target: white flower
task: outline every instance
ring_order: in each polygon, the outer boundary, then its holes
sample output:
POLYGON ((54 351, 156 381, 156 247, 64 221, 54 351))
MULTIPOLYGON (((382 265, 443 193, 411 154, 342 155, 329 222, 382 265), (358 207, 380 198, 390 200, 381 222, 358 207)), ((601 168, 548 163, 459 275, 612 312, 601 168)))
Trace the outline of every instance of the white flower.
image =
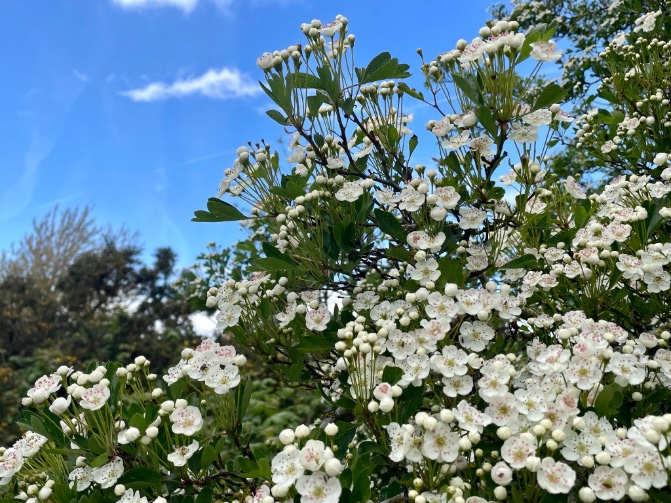
POLYGON ((427 458, 447 463, 450 463, 456 460, 459 454, 459 434, 456 432, 452 432, 449 426, 442 422, 438 422, 432 430, 426 432, 424 436, 424 441, 422 447, 422 452, 427 458))
POLYGON ((56 415, 60 415, 66 411, 69 407, 71 403, 72 399, 71 395, 68 395, 67 398, 60 397, 56 398, 50 406, 49 410, 56 415))
POLYGON ((296 490, 302 496, 301 503, 338 503, 342 488, 339 479, 328 477, 324 474, 320 472, 316 472, 309 475, 303 475, 299 477, 296 483, 296 490))
POLYGON ((205 383, 208 387, 213 388, 214 392, 218 394, 224 394, 228 393, 230 389, 235 388, 240 383, 240 379, 238 367, 234 365, 227 365, 222 368, 220 367, 213 367, 208 372, 205 379, 205 383))
POLYGON ((92 470, 92 474, 94 481, 100 485, 103 489, 111 487, 116 484, 118 478, 122 476, 124 472, 124 468, 122 459, 116 456, 113 460, 102 466, 92 470))
POLYGON ((264 52, 261 57, 257 58, 257 66, 263 70, 268 70, 274 66, 274 59, 273 55, 269 52, 264 52))
POLYGON ((306 327, 310 330, 317 331, 321 331, 325 330, 331 318, 330 313, 328 310, 327 306, 322 304, 318 309, 312 310, 305 314, 306 322, 306 327))
POLYGON ((476 208, 467 208, 463 207, 459 209, 460 216, 459 227, 462 229, 477 229, 485 220, 487 216, 486 212, 476 208))
POLYGON ((297 305, 295 301, 288 304, 285 308, 284 312, 276 314, 276 319, 280 322, 279 327, 286 327, 295 317, 297 305))
POLYGON ((0 461, 0 485, 6 485, 14 474, 15 474, 23 467, 24 461, 24 455, 18 450, 11 448, 6 450, 3 455, 2 461, 0 461))
POLYGON ((27 431, 22 438, 16 441, 12 447, 15 450, 20 452, 24 458, 29 458, 38 453, 41 447, 49 440, 41 434, 31 431, 27 431))
POLYGON ((118 501, 118 503, 147 503, 147 498, 141 495, 139 491, 134 491, 131 489, 127 489, 124 493, 122 497, 118 501))
POLYGON ((526 459, 536 453, 536 442, 534 438, 527 434, 518 437, 514 436, 506 439, 501 448, 501 456, 510 466, 516 469, 523 469, 526 465, 526 459))
POLYGON ((468 404, 467 400, 462 400, 455 409, 451 409, 461 428, 468 431, 475 431, 482 433, 484 429, 484 426, 491 424, 491 418, 474 407, 468 404))
POLYGON ((468 322, 463 322, 460 329, 459 342, 464 348, 477 352, 484 350, 488 342, 494 338, 495 334, 494 330, 485 323, 480 321, 476 321, 472 323, 468 322))
POLYGON ((200 431, 203 425, 203 420, 202 415, 199 409, 193 406, 185 406, 187 407, 175 409, 169 417, 172 423, 172 429, 174 433, 190 436, 200 431))
POLYGON ((501 461, 492 467, 491 472, 491 477, 495 484, 503 486, 510 484, 513 474, 511 469, 505 462, 501 461))
POLYGON ((424 194, 420 193, 411 186, 409 186, 402 190, 400 197, 399 209, 404 210, 411 212, 417 211, 424 203, 426 198, 424 194))
POLYGON ((37 380, 32 388, 28 390, 27 395, 32 398, 35 403, 40 403, 44 401, 48 395, 56 392, 61 388, 62 378, 59 374, 52 374, 50 375, 41 377, 37 380))
POLYGON ((538 127, 529 125, 530 126, 521 126, 517 125, 512 127, 512 132, 508 135, 508 139, 512 140, 519 143, 535 143, 538 139, 538 127))
POLYGON ((530 55, 534 59, 543 62, 551 62, 560 59, 562 55, 562 51, 558 49, 555 43, 551 40, 547 41, 537 42, 530 44, 532 48, 530 55))
POLYGON ((338 190, 335 195, 337 200, 342 201, 354 202, 359 199, 360 196, 363 195, 363 188, 359 182, 349 181, 344 183, 343 187, 338 190))
POLYGON ((441 144, 442 147, 449 151, 456 150, 464 146, 468 145, 471 139, 469 131, 463 131, 457 136, 453 136, 444 140, 441 144))
POLYGON ((105 405, 110 396, 110 392, 109 388, 101 384, 97 384, 87 389, 81 395, 80 406, 85 409, 93 411, 100 409, 105 405))
POLYGON ((315 471, 321 468, 326 459, 326 452, 324 442, 317 440, 308 440, 305 445, 300 451, 300 462, 304 468, 311 471, 315 471))
POLYGON ((433 191, 433 195, 437 197, 437 204, 441 205, 447 209, 451 209, 455 208, 461 196, 457 192, 454 187, 450 186, 440 187, 433 191))
POLYGON ((552 494, 568 493, 575 484, 576 474, 574 470, 566 464, 562 462, 555 462, 551 457, 545 457, 541 464, 541 469, 537 474, 537 480, 540 487, 552 494))
POLYGON ((621 468, 614 468, 607 466, 599 466, 588 476, 588 484, 598 498, 604 500, 620 500, 625 494, 626 483, 628 482, 626 473, 621 468))
POLYGON ((70 485, 71 489, 76 483, 76 489, 78 492, 83 491, 89 487, 93 481, 93 470, 87 466, 76 468, 69 474, 69 480, 72 481, 70 485))
POLYGON ((305 470, 300 462, 300 452, 298 449, 294 449, 288 452, 286 451, 281 452, 274 457, 271 464, 272 476, 273 483, 282 486, 289 487, 301 476, 302 476, 305 470))
POLYGON ((216 318, 217 322, 216 329, 220 330, 237 325, 242 311, 241 307, 227 302, 219 303, 219 313, 217 313, 216 318))
POLYGON ((184 466, 187 462, 199 448, 199 443, 195 439, 191 444, 187 446, 175 446, 175 451, 171 453, 166 458, 177 467, 184 466))
POLYGON ((342 169, 344 166, 344 161, 346 161, 342 158, 328 158, 327 161, 327 168, 332 169, 342 169))

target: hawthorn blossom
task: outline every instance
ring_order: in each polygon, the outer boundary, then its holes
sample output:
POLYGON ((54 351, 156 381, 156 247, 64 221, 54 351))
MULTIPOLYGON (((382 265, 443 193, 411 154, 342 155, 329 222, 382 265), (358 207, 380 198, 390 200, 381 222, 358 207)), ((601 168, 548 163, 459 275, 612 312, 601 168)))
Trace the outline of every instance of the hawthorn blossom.
POLYGON ((234 365, 226 365, 223 367, 216 367, 210 368, 205 377, 205 385, 213 389, 214 392, 218 394, 226 394, 240 383, 240 379, 238 367, 234 365))
POLYGON ((310 310, 305 316, 306 323, 306 327, 310 330, 317 331, 321 331, 325 330, 329 322, 331 317, 327 307, 328 306, 321 304, 318 309, 310 310))
POLYGON ((558 49, 554 41, 550 40, 548 41, 544 41, 532 43, 530 45, 532 49, 530 56, 537 61, 546 62, 552 62, 560 59, 562 55, 562 51, 558 49))
POLYGON ((338 503, 342 488, 339 478, 329 477, 320 472, 315 472, 309 475, 301 475, 296 482, 296 490, 301 496, 301 502, 308 503, 338 503))
POLYGON ((87 389, 83 392, 79 403, 82 408, 93 411, 98 410, 105 405, 110 397, 110 392, 109 388, 100 384, 95 384, 95 385, 87 389))
POLYGON ((199 443, 195 439, 191 444, 187 446, 175 446, 175 450, 167 456, 167 460, 171 462, 174 466, 179 467, 184 466, 187 462, 199 448, 199 443))
POLYGON ((185 407, 176 409, 171 413, 169 417, 172 423, 172 431, 176 434, 182 434, 187 436, 191 436, 200 431, 203 425, 203 419, 200 410, 196 407, 189 405, 185 407))
POLYGON ((274 457, 271 463, 272 477, 273 483, 285 487, 291 486, 304 473, 305 469, 300 461, 300 451, 295 448, 291 450, 281 452, 274 457))
POLYGON ((428 458, 434 460, 438 460, 446 463, 450 463, 457 459, 459 452, 459 434, 456 432, 452 432, 449 426, 442 422, 438 422, 436 426, 431 430, 427 431, 424 435, 424 441, 422 447, 422 453, 428 458))
POLYGON ((76 468, 69 474, 68 478, 71 482, 70 487, 75 486, 77 493, 85 490, 94 482, 93 473, 93 469, 88 466, 84 466, 76 468))
POLYGON ((111 487, 116 484, 117 480, 123 475, 124 471, 123 460, 119 457, 114 457, 111 461, 97 468, 93 468, 92 472, 93 480, 100 485, 103 489, 111 487))
POLYGON ((556 461, 549 457, 545 457, 541 463, 541 469, 537 474, 537 480, 540 487, 552 494, 565 494, 570 492, 574 485, 576 480, 576 472, 568 465, 562 462, 556 461))

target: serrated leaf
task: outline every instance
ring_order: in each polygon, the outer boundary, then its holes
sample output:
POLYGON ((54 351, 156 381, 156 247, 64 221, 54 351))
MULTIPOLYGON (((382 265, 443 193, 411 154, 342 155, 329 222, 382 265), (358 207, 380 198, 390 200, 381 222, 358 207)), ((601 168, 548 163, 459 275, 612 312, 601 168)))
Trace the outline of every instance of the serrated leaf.
POLYGON ((374 214, 380 231, 391 236, 396 239, 402 242, 405 242, 407 237, 402 225, 393 214, 379 209, 375 209, 374 214))
POLYGON ((418 99, 422 101, 426 101, 422 93, 413 88, 410 88, 406 83, 402 82, 397 85, 397 86, 403 93, 407 94, 412 97, 418 99))
POLYGON ((618 411, 618 410, 622 404, 624 397, 622 390, 624 388, 614 383, 605 386, 597 396, 594 402, 594 408, 597 415, 601 417, 607 417, 618 411))
POLYGON ((554 83, 550 83, 542 90, 535 103, 532 109, 532 111, 551 106, 552 104, 559 103, 566 96, 566 91, 558 85, 554 83))
POLYGON ((390 52, 382 52, 371 61, 363 72, 358 84, 363 84, 386 79, 398 79, 410 77, 409 69, 409 65, 399 63, 397 58, 392 58, 390 52))

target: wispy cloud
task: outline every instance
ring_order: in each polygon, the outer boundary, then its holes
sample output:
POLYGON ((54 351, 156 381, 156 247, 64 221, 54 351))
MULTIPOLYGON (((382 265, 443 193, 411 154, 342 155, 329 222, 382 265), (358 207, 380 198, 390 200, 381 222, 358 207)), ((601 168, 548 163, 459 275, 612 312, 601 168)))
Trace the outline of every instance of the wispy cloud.
POLYGON ((113 3, 127 10, 136 10, 155 7, 173 7, 181 9, 186 13, 192 12, 199 0, 112 0, 113 3))
POLYGON ((74 76, 80 81, 83 82, 87 82, 89 79, 88 75, 78 71, 79 70, 74 69, 73 72, 74 76))
POLYGON ((214 99, 230 99, 257 95, 261 90, 256 81, 234 68, 224 67, 220 69, 211 69, 202 75, 169 83, 159 82, 151 83, 144 87, 119 93, 137 102, 149 102, 198 95, 214 99))

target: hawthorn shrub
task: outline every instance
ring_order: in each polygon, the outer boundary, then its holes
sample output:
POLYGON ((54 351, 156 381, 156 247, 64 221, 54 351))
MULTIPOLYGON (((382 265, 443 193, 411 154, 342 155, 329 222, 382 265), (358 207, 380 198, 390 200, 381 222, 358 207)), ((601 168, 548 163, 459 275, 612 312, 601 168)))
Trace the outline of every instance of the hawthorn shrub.
MULTIPOLYGON (((208 341, 182 352, 180 361, 159 381, 144 356, 127 365, 94 365, 84 372, 65 367, 39 379, 24 400, 26 435, 3 453, 0 475, 9 495, 25 501, 203 503, 214 501, 379 502, 397 499, 418 503, 555 502, 610 500, 668 502, 671 465, 670 241, 669 86, 671 42, 666 42, 665 11, 640 15, 599 52, 598 63, 605 69, 596 93, 603 106, 574 117, 562 108, 565 89, 553 81, 540 86, 542 66, 563 56, 552 38, 558 25, 550 23, 523 30, 515 20, 490 22, 471 41, 459 40, 455 49, 422 64, 426 88, 420 92, 405 83, 410 68, 384 52, 362 67, 355 64, 355 39, 344 16, 327 25, 314 21, 301 26, 306 43, 263 55, 256 61, 264 73, 263 90, 277 106, 267 114, 292 134, 289 170, 281 167, 279 154, 263 143, 240 148, 216 195, 193 219, 202 222, 242 221, 252 232, 230 266, 236 275, 199 283, 206 306, 217 309, 218 327, 266 361, 285 386, 318 391, 321 397, 317 420, 285 430, 264 442, 254 442, 248 408, 254 390, 244 373, 247 360, 232 347, 208 341), (571 145, 593 164, 601 162, 603 179, 591 186, 582 184, 582 165, 577 161, 568 177, 553 171, 551 159, 563 143, 571 145), (433 150, 431 167, 411 162, 421 137, 412 131, 408 103, 432 108, 423 151, 433 150)), ((627 6, 615 1, 612 12, 627 6)))

